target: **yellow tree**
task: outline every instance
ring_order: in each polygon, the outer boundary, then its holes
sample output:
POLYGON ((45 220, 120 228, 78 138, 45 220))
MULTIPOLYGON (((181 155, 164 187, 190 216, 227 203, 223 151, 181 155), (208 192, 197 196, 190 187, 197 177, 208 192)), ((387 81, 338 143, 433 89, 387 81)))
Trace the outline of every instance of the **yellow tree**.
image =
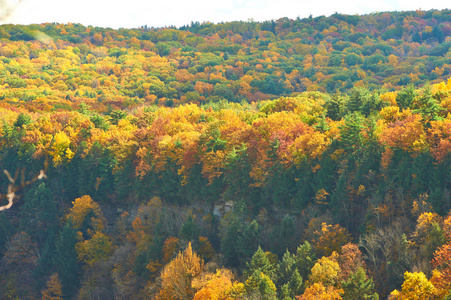
POLYGON ((103 216, 100 206, 88 195, 84 195, 73 202, 73 206, 65 217, 66 220, 71 220, 73 227, 77 230, 82 230, 86 229, 91 232, 92 228, 95 231, 102 230, 106 221, 103 216))
POLYGON ((334 251, 330 257, 323 257, 318 260, 312 268, 308 283, 312 284, 315 283, 320 283, 326 287, 330 286, 334 286, 338 285, 341 270, 338 261, 337 263, 338 254, 334 251))
POLYGON ((340 294, 341 294, 342 290, 340 289, 336 289, 335 287, 331 286, 325 286, 321 283, 315 283, 309 287, 305 290, 304 294, 295 298, 298 300, 341 300, 342 298, 340 294))
POLYGON ((235 299, 244 293, 244 284, 234 281, 234 277, 231 271, 227 269, 218 269, 215 274, 211 273, 208 273, 193 280, 192 284, 195 289, 198 289, 194 297, 194 300, 224 300, 235 299))
POLYGON ((83 262, 88 266, 93 266, 97 261, 106 259, 112 254, 113 248, 112 242, 108 236, 98 230, 90 239, 84 240, 83 239, 81 232, 78 232, 79 236, 80 242, 77 243, 75 247, 78 255, 78 259, 83 262))
POLYGON ((214 256, 216 254, 214 249, 211 244, 208 240, 207 237, 199 236, 199 239, 198 252, 200 256, 201 257, 207 261, 211 260, 214 256))
POLYGON ((411 240, 412 245, 416 247, 419 251, 419 256, 426 258, 429 262, 433 257, 434 251, 445 243, 444 233, 440 226, 442 222, 442 218, 438 214, 430 212, 423 212, 418 218, 416 227, 411 240))
POLYGON ((318 254, 327 256, 332 254, 334 251, 341 252, 341 247, 345 245, 350 242, 350 235, 345 228, 342 228, 339 224, 333 225, 328 224, 323 222, 320 230, 315 232, 315 236, 312 241, 318 254))
POLYGON ((447 242, 449 242, 451 239, 451 211, 444 219, 443 224, 443 228, 445 237, 447 242))
POLYGON ((408 300, 412 299, 419 300, 423 300, 434 299, 437 291, 433 284, 430 282, 422 272, 418 273, 417 272, 413 273, 407 272, 404 275, 404 282, 402 285, 402 290, 400 293, 397 289, 391 293, 390 299, 399 300, 408 300))
POLYGON ((46 289, 42 291, 42 295, 41 300, 62 300, 63 298, 62 287, 61 283, 59 279, 58 273, 56 273, 52 275, 51 276, 47 282, 46 287, 46 289))
POLYGON ((165 266, 161 274, 161 287, 159 292, 156 297, 157 300, 184 300, 193 299, 196 291, 192 286, 193 279, 200 275, 203 269, 204 263, 192 249, 191 243, 189 243, 187 248, 174 259, 165 266))
POLYGON ((383 166, 387 167, 393 153, 393 149, 401 149, 407 152, 413 156, 417 155, 428 148, 426 137, 426 133, 424 129, 421 115, 415 114, 407 116, 404 120, 398 120, 382 127, 379 137, 379 142, 386 147, 386 150, 383 154, 383 166))

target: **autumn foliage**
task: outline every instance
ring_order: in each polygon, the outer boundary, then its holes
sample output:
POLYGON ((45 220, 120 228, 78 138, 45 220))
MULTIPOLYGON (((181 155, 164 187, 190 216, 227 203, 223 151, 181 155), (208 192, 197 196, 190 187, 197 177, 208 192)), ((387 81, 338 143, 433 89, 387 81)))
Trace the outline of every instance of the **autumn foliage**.
POLYGON ((39 183, 31 182, 15 193, 13 206, 0 212, 0 294, 3 299, 265 299, 447 299, 450 290, 451 220, 451 79, 450 52, 451 26, 449 10, 416 11, 353 16, 340 14, 292 20, 287 18, 263 22, 196 23, 180 28, 109 29, 76 24, 0 25, 0 195, 0 206, 7 205, 5 197, 12 186, 46 170, 39 183))
POLYGON ((165 266, 161 274, 161 286, 160 291, 157 296, 157 299, 192 299, 196 291, 192 286, 192 281, 201 274, 203 267, 203 262, 192 249, 191 244, 188 244, 188 246, 184 251, 179 253, 170 263, 165 266))

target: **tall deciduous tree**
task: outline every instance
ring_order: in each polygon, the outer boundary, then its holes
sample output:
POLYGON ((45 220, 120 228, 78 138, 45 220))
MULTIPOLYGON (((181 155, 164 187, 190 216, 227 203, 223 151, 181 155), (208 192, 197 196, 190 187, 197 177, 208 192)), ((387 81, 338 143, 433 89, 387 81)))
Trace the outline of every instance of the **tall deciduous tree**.
POLYGON ((78 231, 82 232, 84 237, 93 231, 102 230, 106 222, 104 218, 99 204, 92 200, 90 196, 86 195, 76 199, 73 203, 73 206, 70 210, 68 214, 66 214, 66 220, 70 220, 73 227, 78 231))
POLYGON ((58 273, 54 273, 56 274, 51 275, 46 285, 46 289, 43 290, 41 300, 62 300, 63 293, 62 292, 62 288, 58 275, 58 273))
POLYGON ((433 261, 432 259, 432 264, 437 270, 441 272, 443 280, 447 282, 451 282, 451 266, 449 262, 450 262, 451 258, 451 242, 447 242, 449 243, 445 244, 435 251, 433 261))
POLYGON ((192 284, 194 288, 198 289, 194 297, 194 300, 223 300, 234 299, 240 296, 244 293, 244 284, 234 281, 234 277, 231 271, 227 269, 218 269, 215 274, 209 273, 198 277, 193 280, 192 284))
POLYGON ((340 300, 342 299, 341 295, 342 291, 341 289, 338 289, 332 286, 325 286, 321 283, 317 283, 315 282, 305 290, 305 292, 300 296, 296 297, 297 300, 340 300))
POLYGON ((402 291, 400 292, 396 290, 391 293, 390 299, 401 300, 416 299, 421 300, 434 299, 437 291, 433 284, 429 281, 423 273, 416 273, 406 272, 404 276, 404 282, 402 285, 402 291))
POLYGON ((313 267, 309 279, 310 284, 316 283, 320 283, 327 287, 330 286, 339 286, 339 275, 341 271, 340 267, 337 261, 338 254, 334 251, 330 257, 323 257, 318 260, 313 267))
POLYGON ((79 231, 79 242, 75 246, 77 253, 77 258, 86 265, 91 267, 100 260, 104 260, 108 258, 112 254, 113 248, 112 242, 108 236, 100 231, 96 231, 90 239, 83 240, 79 231))
POLYGON ((185 300, 192 299, 197 291, 192 286, 193 279, 200 275, 203 269, 203 260, 199 258, 192 248, 191 243, 189 243, 187 248, 174 259, 165 266, 161 274, 161 287, 156 299, 163 300, 185 300))

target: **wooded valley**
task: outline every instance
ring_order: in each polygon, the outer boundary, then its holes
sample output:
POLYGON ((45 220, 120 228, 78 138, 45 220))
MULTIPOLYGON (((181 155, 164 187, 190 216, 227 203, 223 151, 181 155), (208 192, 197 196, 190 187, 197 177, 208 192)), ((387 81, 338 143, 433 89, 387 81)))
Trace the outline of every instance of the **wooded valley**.
POLYGON ((6 206, 0 212, 0 295, 5 299, 388 299, 451 299, 451 49, 451 14, 450 10, 377 13, 361 16, 340 15, 292 20, 285 18, 266 22, 196 23, 180 28, 109 29, 75 24, 0 25, 0 169, 0 206, 6 206))

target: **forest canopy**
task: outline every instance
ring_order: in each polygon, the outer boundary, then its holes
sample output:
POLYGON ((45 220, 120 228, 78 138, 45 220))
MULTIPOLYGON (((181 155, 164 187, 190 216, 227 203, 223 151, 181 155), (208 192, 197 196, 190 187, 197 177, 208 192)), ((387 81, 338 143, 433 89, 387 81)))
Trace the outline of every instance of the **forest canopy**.
POLYGON ((11 207, 0 212, 0 293, 7 299, 366 299, 411 299, 413 294, 428 299, 450 298, 451 196, 451 24, 450 11, 426 11, 377 13, 361 16, 340 15, 292 20, 285 18, 266 22, 196 23, 180 28, 109 29, 72 24, 0 25, 0 169, 8 171, 0 176, 0 205, 8 205, 7 190, 17 187, 11 207))
POLYGON ((331 16, 291 20, 287 18, 264 22, 196 23, 180 28, 147 28, 115 30, 76 24, 0 25, 0 58, 1 81, 0 99, 41 110, 49 110, 54 106, 67 108, 79 103, 90 103, 99 111, 134 108, 153 104, 170 106, 185 103, 201 104, 222 99, 233 102, 254 101, 294 95, 307 91, 334 93, 346 92, 355 87, 363 87, 373 90, 395 91, 410 85, 417 87, 443 81, 450 76, 451 19, 449 10, 435 11, 431 10, 372 14, 361 16, 335 14, 331 16))

